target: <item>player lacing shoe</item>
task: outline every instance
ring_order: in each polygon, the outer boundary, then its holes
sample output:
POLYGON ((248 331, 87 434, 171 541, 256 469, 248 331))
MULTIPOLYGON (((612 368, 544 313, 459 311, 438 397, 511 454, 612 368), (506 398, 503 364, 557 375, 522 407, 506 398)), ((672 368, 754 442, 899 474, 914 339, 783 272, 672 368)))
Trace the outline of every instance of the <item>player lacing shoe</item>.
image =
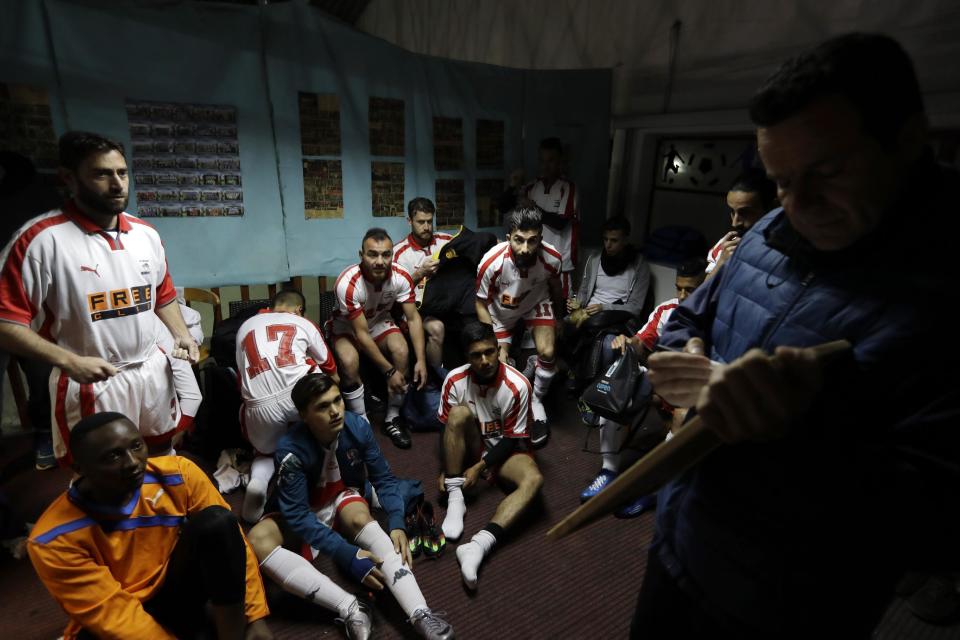
POLYGON ((446 539, 442 529, 438 526, 435 518, 433 505, 429 502, 425 500, 418 509, 418 515, 419 531, 423 552, 427 558, 439 558, 443 553, 446 547, 446 539))
POLYGON ((423 637, 429 640, 452 640, 455 636, 452 626, 441 617, 446 612, 433 612, 429 609, 421 609, 416 611, 409 621, 417 632, 423 637))
POLYGON ((336 622, 344 624, 346 636, 350 640, 367 640, 371 637, 372 631, 372 620, 367 605, 357 600, 350 608, 348 614, 345 618, 336 618, 336 622))
POLYGON ((585 502, 598 494, 617 477, 617 473, 603 468, 590 485, 589 485, 581 492, 580 497, 581 502, 585 502))

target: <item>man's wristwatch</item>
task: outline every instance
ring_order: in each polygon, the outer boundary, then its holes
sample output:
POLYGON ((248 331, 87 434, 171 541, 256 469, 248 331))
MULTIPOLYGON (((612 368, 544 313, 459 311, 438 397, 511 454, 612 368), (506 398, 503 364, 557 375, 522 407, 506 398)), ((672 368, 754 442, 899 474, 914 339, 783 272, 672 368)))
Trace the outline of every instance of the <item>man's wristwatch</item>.
POLYGON ((391 368, 387 370, 384 374, 385 379, 389 380, 396 371, 396 367, 391 367, 391 368))

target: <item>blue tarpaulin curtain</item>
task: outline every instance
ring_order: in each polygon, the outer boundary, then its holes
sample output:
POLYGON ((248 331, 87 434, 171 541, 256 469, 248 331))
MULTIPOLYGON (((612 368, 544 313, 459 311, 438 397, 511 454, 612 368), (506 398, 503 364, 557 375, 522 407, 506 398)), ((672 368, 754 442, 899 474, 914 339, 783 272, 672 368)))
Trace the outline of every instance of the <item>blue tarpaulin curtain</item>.
MULTIPOLYGON (((467 226, 476 227, 475 179, 506 177, 516 166, 536 175, 536 146, 540 138, 558 134, 571 148, 571 173, 579 185, 585 233, 597 233, 603 218, 609 150, 610 78, 609 70, 536 72, 450 61, 411 53, 338 23, 301 1, 256 7, 185 2, 68 0, 8 1, 0 30, 1 82, 41 85, 48 91, 57 134, 69 127, 99 132, 131 144, 125 107, 126 99, 228 105, 236 107, 245 212, 242 218, 150 218, 165 242, 170 268, 178 285, 205 286, 278 282, 294 275, 334 275, 356 259, 361 234, 370 226, 383 226, 398 240, 409 231, 404 218, 374 218, 371 212, 371 160, 367 128, 368 100, 372 95, 405 101, 405 156, 385 159, 405 164, 405 201, 419 195, 434 199, 436 178, 464 179, 467 226), (305 219, 298 102, 298 91, 338 94, 340 103, 344 219, 305 219), (463 119, 464 170, 436 172, 431 135, 433 115, 463 119), (476 169, 476 120, 503 120, 505 125, 504 170, 476 169)), ((135 193, 129 210, 136 213, 135 193)))

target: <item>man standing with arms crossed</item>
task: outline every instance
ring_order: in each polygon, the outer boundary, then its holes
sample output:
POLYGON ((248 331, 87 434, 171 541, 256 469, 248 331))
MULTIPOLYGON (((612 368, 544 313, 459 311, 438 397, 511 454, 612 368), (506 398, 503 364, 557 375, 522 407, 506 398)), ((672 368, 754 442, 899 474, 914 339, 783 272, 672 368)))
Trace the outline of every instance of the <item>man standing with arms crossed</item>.
POLYGON ((186 425, 178 405, 167 358, 158 346, 163 321, 175 339, 172 356, 197 362, 199 350, 182 319, 160 237, 150 225, 127 213, 129 175, 122 145, 93 133, 73 131, 60 137, 60 175, 71 195, 64 208, 38 216, 23 226, 0 255, 0 348, 22 356, 47 361, 54 366, 50 381, 53 401, 53 450, 58 459, 68 458, 69 430, 82 417, 106 410, 121 412, 135 423, 152 451, 168 451, 174 434, 186 425))

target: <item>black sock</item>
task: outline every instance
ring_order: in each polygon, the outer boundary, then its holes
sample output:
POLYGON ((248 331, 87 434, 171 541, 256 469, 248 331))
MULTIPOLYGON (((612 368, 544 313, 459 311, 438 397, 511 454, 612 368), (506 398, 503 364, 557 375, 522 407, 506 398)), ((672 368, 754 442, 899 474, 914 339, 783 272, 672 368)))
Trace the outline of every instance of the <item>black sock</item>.
POLYGON ((500 540, 504 533, 504 529, 499 525, 491 522, 482 528, 492 535, 495 539, 500 540))

